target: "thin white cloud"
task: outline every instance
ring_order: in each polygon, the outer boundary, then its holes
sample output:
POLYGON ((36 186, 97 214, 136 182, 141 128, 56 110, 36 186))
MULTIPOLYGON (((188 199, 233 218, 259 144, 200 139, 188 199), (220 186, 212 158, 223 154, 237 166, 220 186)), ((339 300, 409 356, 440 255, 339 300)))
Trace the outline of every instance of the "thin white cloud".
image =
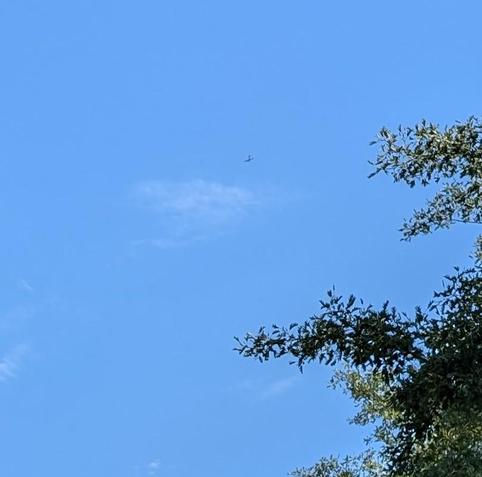
POLYGON ((272 398, 281 395, 285 393, 293 387, 296 383, 299 378, 295 376, 289 377, 280 379, 272 382, 267 385, 262 391, 261 396, 264 399, 272 398))
POLYGON ((33 287, 32 287, 28 281, 24 279, 20 279, 19 281, 18 279, 18 286, 21 290, 26 291, 30 293, 34 291, 33 287))
POLYGON ((133 245, 142 246, 150 246, 161 249, 170 249, 175 248, 182 247, 196 241, 202 240, 208 237, 198 234, 200 235, 194 235, 187 237, 181 235, 175 236, 162 238, 142 239, 133 241, 133 245))
POLYGON ((159 226, 163 229, 160 237, 137 240, 135 244, 149 244, 163 249, 186 244, 207 238, 221 231, 227 226, 244 216, 249 210, 260 203, 258 195, 246 188, 198 179, 189 181, 181 182, 151 181, 142 182, 133 187, 132 198, 137 205, 153 213, 157 216, 159 226))
POLYGON ((154 181, 139 183, 134 190, 134 195, 140 204, 156 212, 171 214, 181 217, 194 218, 216 222, 222 222, 244 212, 246 208, 255 204, 256 200, 253 193, 246 189, 235 186, 230 186, 214 182, 208 182, 200 179, 184 182, 172 182, 154 181))
POLYGON ((0 360, 0 382, 4 382, 17 376, 18 371, 25 356, 28 352, 28 346, 24 344, 19 344, 12 349, 3 356, 0 360))
POLYGON ((284 394, 294 387, 299 380, 299 376, 292 376, 290 377, 282 378, 272 381, 247 379, 242 380, 230 389, 245 393, 262 400, 271 399, 275 398, 284 394))
POLYGON ((161 467, 161 463, 159 459, 152 460, 154 461, 149 462, 147 466, 149 475, 152 476, 153 476, 157 475, 161 467))

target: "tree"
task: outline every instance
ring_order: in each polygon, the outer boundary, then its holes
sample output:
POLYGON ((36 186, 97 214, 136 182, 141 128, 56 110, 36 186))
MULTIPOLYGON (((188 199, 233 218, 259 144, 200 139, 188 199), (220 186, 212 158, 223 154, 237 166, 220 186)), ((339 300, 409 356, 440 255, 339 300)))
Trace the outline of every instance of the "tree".
MULTIPOLYGON (((321 312, 306 321, 285 326, 261 327, 258 332, 237 340, 237 351, 242 355, 263 361, 289 355, 300 369, 312 362, 338 366, 334 382, 343 386, 360 408, 353 421, 357 424, 376 424, 367 451, 362 456, 341 460, 327 457, 311 468, 298 470, 292 474, 297 477, 412 476, 482 476, 482 235, 477 238, 472 268, 456 270, 445 278, 445 284, 424 310, 419 306, 410 314, 400 312, 387 302, 379 309, 351 296, 345 299, 331 290, 321 302, 321 312)), ((413 127, 400 127, 394 132, 384 128, 373 143, 380 147, 371 177, 384 172, 398 182, 404 182, 411 187, 437 184, 438 190, 428 203, 403 224, 401 231, 405 240, 459 223, 482 224, 482 122, 472 116, 467 121, 445 128, 423 121, 413 127)))

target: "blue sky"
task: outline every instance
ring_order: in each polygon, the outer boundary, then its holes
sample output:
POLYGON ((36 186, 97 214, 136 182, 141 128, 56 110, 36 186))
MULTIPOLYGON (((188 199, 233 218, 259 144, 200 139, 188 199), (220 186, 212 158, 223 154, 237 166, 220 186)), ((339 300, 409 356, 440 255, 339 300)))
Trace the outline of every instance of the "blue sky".
POLYGON ((0 6, 1 95, 0 188, 1 247, 0 342, 0 474, 11 477, 144 477, 148 476, 203 477, 276 477, 327 454, 356 452, 361 448, 363 432, 345 423, 354 410, 342 394, 325 389, 331 372, 311 366, 302 377, 288 362, 259 363, 241 359, 232 350, 234 337, 263 324, 297 322, 314 314, 323 292, 334 284, 341 293, 355 293, 377 304, 388 298, 408 310, 425 303, 452 266, 467 263, 474 231, 467 227, 402 244, 397 229, 413 208, 423 205, 425 194, 392 184, 388 178, 366 179, 375 150, 367 145, 381 127, 410 124, 424 117, 445 124, 479 113, 481 106, 480 2, 473 1, 341 2, 302 1, 116 1, 4 0, 0 6), (256 156, 253 162, 243 163, 248 154, 256 156))

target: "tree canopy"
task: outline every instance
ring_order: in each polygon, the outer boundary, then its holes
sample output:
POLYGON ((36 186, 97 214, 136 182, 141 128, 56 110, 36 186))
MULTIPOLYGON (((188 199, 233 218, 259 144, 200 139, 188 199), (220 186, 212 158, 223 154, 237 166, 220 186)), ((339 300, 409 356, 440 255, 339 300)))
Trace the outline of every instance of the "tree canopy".
MULTIPOLYGON (((482 470, 482 234, 476 240, 472 267, 456 270, 445 277, 442 289, 436 292, 426 307, 416 307, 412 313, 402 312, 387 302, 377 308, 351 296, 345 298, 330 290, 321 302, 321 312, 307 320, 284 326, 264 327, 237 340, 237 350, 241 355, 265 361, 287 355, 301 369, 311 361, 336 366, 335 382, 343 387, 360 407, 353 421, 358 425, 375 424, 369 447, 363 455, 344 459, 325 458, 311 468, 297 470, 292 474, 297 477, 412 476, 481 476, 482 470)), ((482 224, 482 122, 472 117, 465 121, 446 128, 424 121, 412 127, 400 127, 394 132, 383 127, 374 143, 379 147, 371 176, 383 173, 412 187, 434 185, 438 189, 423 209, 417 210, 403 224, 401 231, 405 240, 459 223, 482 224)))

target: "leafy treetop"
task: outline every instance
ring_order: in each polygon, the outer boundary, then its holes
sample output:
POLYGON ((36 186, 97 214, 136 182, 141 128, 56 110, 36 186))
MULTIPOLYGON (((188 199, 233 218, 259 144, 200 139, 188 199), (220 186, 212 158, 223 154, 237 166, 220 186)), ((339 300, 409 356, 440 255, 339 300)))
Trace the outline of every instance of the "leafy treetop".
MULTIPOLYGON (((318 477, 363 475, 414 476, 458 475, 463 476, 482 475, 482 236, 478 236, 474 266, 467 270, 456 269, 454 274, 447 276, 443 290, 435 293, 433 299, 424 311, 418 306, 411 316, 398 311, 387 302, 378 309, 352 296, 345 299, 330 290, 326 299, 321 301, 321 312, 308 320, 285 327, 274 325, 269 331, 264 327, 238 341, 237 352, 246 357, 253 357, 262 361, 289 355, 300 368, 313 361, 330 365, 342 363, 347 371, 342 374, 347 390, 362 407, 357 423, 366 424, 372 419, 382 423, 376 429, 374 437, 383 446, 377 464, 370 454, 359 459, 341 461, 325 459, 309 471, 297 471, 300 476, 318 477), (350 472, 361 465, 364 470, 350 472)), ((372 176, 384 172, 412 187, 416 185, 442 184, 441 188, 422 210, 417 211, 402 227, 403 237, 408 240, 417 235, 448 227, 457 222, 482 224, 482 123, 473 117, 464 122, 442 129, 438 126, 424 121, 413 127, 399 128, 396 133, 382 128, 376 141, 380 148, 372 176)))

